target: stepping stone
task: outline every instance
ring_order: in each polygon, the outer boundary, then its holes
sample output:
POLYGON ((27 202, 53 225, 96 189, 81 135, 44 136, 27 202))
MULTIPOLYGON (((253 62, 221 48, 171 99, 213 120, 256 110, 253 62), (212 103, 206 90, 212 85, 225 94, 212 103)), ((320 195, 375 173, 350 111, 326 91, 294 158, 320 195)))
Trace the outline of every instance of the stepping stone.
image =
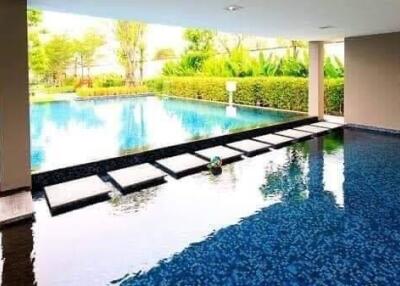
POLYGON ((282 145, 290 142, 294 140, 292 139, 287 137, 281 136, 274 134, 268 134, 266 135, 265 135, 253 138, 255 140, 256 140, 267 143, 267 144, 276 145, 282 145))
POLYGON ((306 138, 312 136, 312 134, 310 133, 305 132, 292 129, 288 129, 280 132, 275 133, 275 134, 292 138, 297 139, 301 139, 306 138))
POLYGON ((138 189, 138 188, 157 184, 165 182, 166 173, 148 163, 143 164, 121 169, 109 172, 108 173, 112 180, 112 181, 116 186, 125 191, 128 189, 138 189))
POLYGON ((0 198, 0 226, 2 226, 33 218, 33 203, 31 193, 28 191, 21 192, 6 196, 0 198))
POLYGON ((339 123, 325 122, 316 122, 318 123, 310 124, 313 126, 325 128, 329 129, 333 129, 343 127, 344 125, 339 123))
POLYGON ((324 128, 311 125, 304 125, 306 126, 296 127, 295 130, 297 130, 302 131, 310 133, 317 134, 323 133, 329 131, 329 129, 324 128))
POLYGON ((251 156, 251 155, 265 151, 269 150, 270 145, 268 144, 263 143, 251 140, 243 140, 241 141, 234 142, 226 145, 229 147, 243 152, 244 152, 246 156, 251 156))
POLYGON ((240 159, 243 153, 223 146, 216 146, 218 147, 214 147, 194 152, 199 156, 204 158, 209 161, 215 157, 217 156, 221 159, 223 163, 225 163, 240 159))
POLYGON ((52 213, 55 214, 60 213, 73 208, 83 207, 89 204, 105 200, 109 198, 108 194, 112 189, 111 185, 104 183, 97 175, 88 177, 63 183, 45 187, 45 193, 52 213))
POLYGON ((156 162, 160 167, 173 176, 177 178, 194 173, 201 170, 205 169, 208 164, 208 162, 191 154, 184 154, 180 155, 156 161, 156 162))

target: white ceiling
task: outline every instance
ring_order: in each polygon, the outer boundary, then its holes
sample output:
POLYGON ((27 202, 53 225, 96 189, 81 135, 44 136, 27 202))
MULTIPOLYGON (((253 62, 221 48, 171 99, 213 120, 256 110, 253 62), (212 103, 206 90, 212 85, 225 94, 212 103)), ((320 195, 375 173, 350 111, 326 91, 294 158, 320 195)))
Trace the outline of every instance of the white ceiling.
POLYGON ((400 0, 196 0, 75 0, 28 0, 30 6, 50 10, 103 17, 145 21, 145 22, 190 27, 200 27, 217 29, 221 31, 246 33, 254 35, 270 37, 285 37, 294 39, 317 40, 334 40, 346 37, 400 31, 400 0), (245 7, 237 12, 228 12, 223 8, 233 4, 245 7), (333 26, 336 28, 323 30, 318 28, 322 26, 333 26))

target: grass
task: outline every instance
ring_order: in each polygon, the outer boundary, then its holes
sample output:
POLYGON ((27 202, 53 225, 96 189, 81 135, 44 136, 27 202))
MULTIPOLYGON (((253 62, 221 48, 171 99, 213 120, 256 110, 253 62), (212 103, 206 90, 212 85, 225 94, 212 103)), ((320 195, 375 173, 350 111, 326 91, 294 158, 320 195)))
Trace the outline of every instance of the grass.
MULTIPOLYGON (((66 100, 66 96, 65 94, 60 96, 59 94, 51 94, 42 93, 38 94, 33 95, 35 96, 30 96, 30 103, 45 103, 49 102, 62 101, 66 100)), ((72 97, 77 96, 74 94, 69 95, 72 97)))

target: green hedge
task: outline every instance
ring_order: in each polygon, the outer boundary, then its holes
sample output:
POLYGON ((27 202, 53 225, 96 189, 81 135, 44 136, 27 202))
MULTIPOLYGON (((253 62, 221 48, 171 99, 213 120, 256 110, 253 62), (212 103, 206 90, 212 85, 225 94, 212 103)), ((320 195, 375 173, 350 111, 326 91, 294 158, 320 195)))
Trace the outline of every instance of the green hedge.
POLYGON ((125 95, 133 95, 148 92, 148 88, 145 86, 139 86, 127 87, 123 86, 121 87, 106 87, 100 88, 102 87, 94 88, 81 88, 77 90, 77 94, 82 97, 99 96, 125 95))
MULTIPOLYGON (((307 112, 308 104, 308 80, 304 78, 288 77, 253 77, 251 78, 235 78, 238 84, 238 89, 234 96, 234 101, 241 104, 256 105, 281 109, 300 111, 307 112)), ((228 78, 202 77, 164 77, 147 81, 146 84, 151 91, 177 96, 217 101, 227 101, 228 97, 225 88, 225 84, 228 78)), ((343 104, 344 86, 343 79, 331 79, 325 81, 326 113, 339 115, 343 114, 343 104)))

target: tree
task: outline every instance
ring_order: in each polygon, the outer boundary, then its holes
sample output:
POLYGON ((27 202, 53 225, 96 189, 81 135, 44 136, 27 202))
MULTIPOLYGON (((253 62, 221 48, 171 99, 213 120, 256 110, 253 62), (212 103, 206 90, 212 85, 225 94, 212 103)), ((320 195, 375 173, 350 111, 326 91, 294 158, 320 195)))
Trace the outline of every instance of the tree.
POLYGON ((176 55, 174 50, 170 48, 164 48, 157 50, 157 51, 154 57, 155 60, 164 60, 174 58, 176 55))
POLYGON ((126 85, 131 86, 137 84, 136 73, 139 64, 140 73, 143 78, 143 67, 145 51, 145 44, 144 39, 146 28, 146 24, 139 22, 133 22, 120 20, 115 23, 115 34, 116 38, 119 43, 119 48, 117 52, 118 60, 120 64, 124 67, 125 73, 126 85))
POLYGON ((81 66, 81 81, 84 77, 84 69, 88 70, 87 71, 87 76, 90 83, 90 69, 94 64, 97 58, 97 52, 99 48, 105 44, 104 36, 97 33, 93 30, 88 30, 81 39, 75 41, 75 49, 77 60, 81 66))
POLYGON ((41 28, 41 24, 43 20, 43 15, 40 10, 28 9, 27 13, 28 31, 28 44, 29 50, 28 54, 29 62, 29 68, 37 78, 45 77, 44 76, 46 68, 46 61, 45 54, 43 46, 41 39, 41 35, 46 32, 41 28))
POLYGON ((44 45, 44 49, 46 56, 46 72, 52 83, 52 84, 60 86, 62 83, 62 79, 66 72, 66 70, 70 64, 74 56, 74 47, 73 43, 67 36, 63 35, 55 35, 44 45))
POLYGON ((27 17, 28 27, 36 27, 40 25, 42 23, 43 19, 43 15, 42 11, 34 9, 28 9, 27 12, 27 17))

